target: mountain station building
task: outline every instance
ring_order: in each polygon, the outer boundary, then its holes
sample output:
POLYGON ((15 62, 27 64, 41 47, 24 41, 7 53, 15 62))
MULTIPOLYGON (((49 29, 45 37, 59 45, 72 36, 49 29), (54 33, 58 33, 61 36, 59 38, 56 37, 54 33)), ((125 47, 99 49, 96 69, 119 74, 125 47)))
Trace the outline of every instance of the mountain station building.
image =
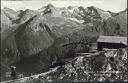
POLYGON ((126 48, 127 46, 127 37, 123 37, 113 36, 99 36, 98 40, 97 41, 97 49, 100 51, 104 49, 105 48, 109 49, 113 49, 126 48))

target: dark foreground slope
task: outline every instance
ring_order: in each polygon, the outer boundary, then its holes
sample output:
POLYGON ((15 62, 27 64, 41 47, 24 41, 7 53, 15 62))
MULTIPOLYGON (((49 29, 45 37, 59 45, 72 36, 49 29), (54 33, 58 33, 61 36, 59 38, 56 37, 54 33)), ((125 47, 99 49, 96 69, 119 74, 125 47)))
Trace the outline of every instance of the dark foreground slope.
POLYGON ((105 52, 105 53, 94 55, 96 56, 92 55, 91 54, 88 58, 85 54, 85 56, 79 56, 71 60, 67 60, 69 61, 67 63, 60 66, 54 67, 56 68, 51 68, 49 71, 35 75, 28 77, 23 78, 11 81, 10 83, 25 82, 25 83, 30 82, 95 82, 93 81, 98 82, 111 82, 115 81, 122 82, 126 82, 127 80, 127 49, 123 49, 121 50, 111 50, 105 52))

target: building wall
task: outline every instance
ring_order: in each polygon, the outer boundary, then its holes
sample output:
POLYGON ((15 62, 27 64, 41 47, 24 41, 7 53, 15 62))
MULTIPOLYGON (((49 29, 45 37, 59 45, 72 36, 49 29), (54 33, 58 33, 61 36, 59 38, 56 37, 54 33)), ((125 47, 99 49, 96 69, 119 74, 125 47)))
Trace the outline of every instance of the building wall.
POLYGON ((99 51, 103 49, 103 48, 114 49, 124 48, 127 47, 123 44, 119 43, 112 43, 102 42, 98 42, 97 46, 98 44, 98 49, 99 51))

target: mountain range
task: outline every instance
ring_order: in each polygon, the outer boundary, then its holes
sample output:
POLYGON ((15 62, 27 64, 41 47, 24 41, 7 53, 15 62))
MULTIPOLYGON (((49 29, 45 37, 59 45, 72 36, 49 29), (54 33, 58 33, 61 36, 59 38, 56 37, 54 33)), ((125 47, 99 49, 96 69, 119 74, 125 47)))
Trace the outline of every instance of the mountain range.
POLYGON ((48 4, 48 5, 41 8, 37 10, 33 10, 27 9, 24 12, 23 10, 15 11, 9 8, 5 8, 1 9, 1 53, 2 61, 1 65, 3 69, 1 71, 4 76, 5 72, 10 71, 9 68, 10 65, 14 65, 17 67, 17 71, 20 73, 26 72, 30 74, 30 73, 39 71, 41 69, 49 66, 49 65, 61 60, 65 57, 69 57, 73 55, 72 53, 77 52, 88 51, 86 46, 86 45, 82 43, 91 43, 96 42, 97 38, 101 35, 110 36, 127 36, 127 9, 118 13, 114 13, 109 11, 105 11, 99 8, 92 6, 85 8, 81 6, 79 7, 74 7, 70 6, 68 7, 58 8, 52 5, 53 4, 48 4))

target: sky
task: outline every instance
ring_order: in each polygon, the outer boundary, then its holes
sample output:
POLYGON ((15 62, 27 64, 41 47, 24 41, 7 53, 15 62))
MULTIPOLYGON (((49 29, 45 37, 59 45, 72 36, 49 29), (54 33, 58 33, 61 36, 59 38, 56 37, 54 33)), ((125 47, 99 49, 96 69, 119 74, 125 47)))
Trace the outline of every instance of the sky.
POLYGON ((61 7, 74 6, 85 6, 83 7, 94 6, 100 8, 106 11, 110 10, 111 11, 116 13, 122 11, 127 8, 127 0, 2 0, 1 3, 1 8, 6 7, 16 10, 20 10, 31 9, 35 10, 41 8, 43 6, 45 6, 50 3, 57 7, 61 7))

